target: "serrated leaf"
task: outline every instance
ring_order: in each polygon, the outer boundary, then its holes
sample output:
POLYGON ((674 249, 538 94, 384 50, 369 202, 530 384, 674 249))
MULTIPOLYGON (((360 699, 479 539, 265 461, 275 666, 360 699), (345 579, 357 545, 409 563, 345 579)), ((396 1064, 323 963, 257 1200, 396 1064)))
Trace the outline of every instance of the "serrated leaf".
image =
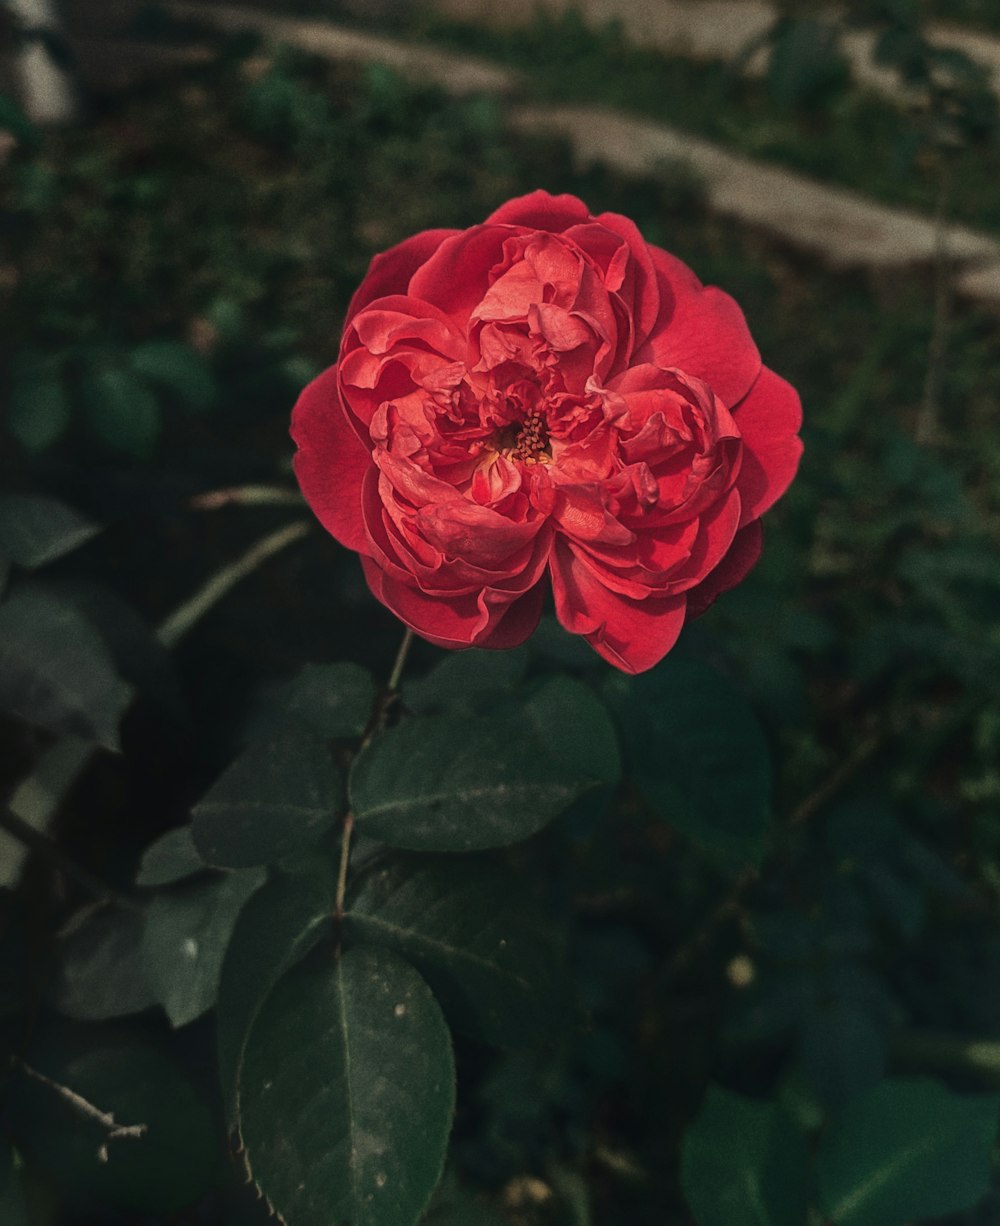
POLYGON ((215 876, 211 879, 185 883, 158 894, 150 905, 143 939, 142 954, 145 975, 174 1028, 189 1024, 215 1004, 223 960, 239 914, 248 899, 264 882, 264 870, 256 869, 215 876))
POLYGON ((203 872, 207 867, 194 846, 190 825, 168 830, 145 849, 135 881, 137 885, 143 887, 157 887, 172 884, 203 872))
POLYGON ((82 390, 91 423, 98 436, 111 447, 141 459, 149 458, 160 433, 161 414, 158 402, 146 383, 125 367, 106 366, 92 368, 83 378, 82 390))
POLYGON ((255 1014, 274 985, 326 935, 332 935, 332 916, 335 904, 336 867, 321 858, 302 873, 276 875, 254 894, 240 913, 224 958, 219 982, 217 1012, 217 1034, 220 1080, 229 1121, 235 1123, 237 1072, 248 1033, 255 1014))
POLYGON ((697 1118, 685 1133, 682 1148, 682 1190, 699 1226, 805 1226, 809 1196, 808 1156, 805 1138, 796 1125, 775 1104, 749 1099, 712 1085, 697 1118))
POLYGON ((142 949, 146 916, 144 911, 109 909, 94 914, 62 941, 60 949, 58 971, 50 994, 52 1003, 61 1013, 80 1021, 97 1021, 141 1012, 157 1003, 157 994, 146 978, 142 949))
POLYGON ((435 716, 409 719, 378 737, 354 762, 350 783, 351 805, 361 832, 398 848, 413 850, 466 851, 506 845, 528 838, 568 807, 576 798, 598 782, 594 777, 578 777, 548 756, 544 746, 521 719, 484 717, 473 719, 435 716))
POLYGON ((172 1215, 201 1199, 222 1173, 219 1140, 211 1111, 182 1069, 154 1048, 132 1040, 112 1044, 107 1041, 79 1052, 51 1042, 27 1055, 29 1065, 114 1116, 123 1125, 146 1124, 147 1132, 141 1137, 109 1140, 106 1125, 85 1119, 48 1086, 22 1077, 15 1106, 16 1133, 36 1160, 75 1199, 83 1198, 140 1214, 172 1215), (106 1145, 107 1161, 97 1156, 106 1145))
POLYGON ((252 1027, 240 1071, 240 1131, 247 1168, 272 1209, 293 1226, 322 1226, 348 1221, 354 1226, 414 1226, 441 1175, 454 1105, 454 1068, 448 1031, 437 1003, 416 971, 387 950, 358 946, 336 959, 309 960, 288 974, 267 998, 252 1027))
POLYGON ((328 748, 314 736, 296 729, 250 747, 229 767, 193 809, 192 835, 197 851, 207 863, 224 867, 247 867, 272 863, 308 849, 333 825, 339 808, 341 788, 338 769, 328 748))
POLYGON ((34 453, 43 451, 59 439, 68 427, 70 419, 70 406, 64 383, 55 369, 42 367, 18 376, 11 386, 7 402, 7 424, 11 434, 27 451, 34 453))
POLYGON ((71 733, 113 749, 118 749, 118 726, 131 695, 131 690, 118 676, 107 648, 88 620, 69 603, 38 587, 20 586, 0 608, 0 708, 54 732, 71 733))
POLYGON ((474 1038, 500 1045, 537 1044, 565 1012, 563 974, 545 921, 518 876, 486 857, 442 857, 411 855, 376 861, 361 875, 348 899, 347 928, 359 941, 386 945, 412 962, 432 988, 454 1027, 474 1038))
POLYGON ((730 869, 761 861, 771 816, 771 775, 768 749, 758 720, 734 684, 698 659, 672 655, 654 670, 635 678, 616 677, 608 684, 608 699, 619 720, 634 782, 651 807, 668 823, 690 836, 730 869))
POLYGON ((0 553, 24 568, 34 569, 54 560, 80 546, 101 531, 100 527, 68 505, 55 499, 33 496, 9 495, 0 498, 0 553))
POLYGON ((838 1226, 894 1226, 972 1208, 989 1190, 991 1179, 991 1154, 996 1135, 1000 1097, 993 1095, 956 1095, 930 1078, 900 1078, 884 1082, 850 1103, 831 1123, 821 1138, 818 1160, 820 1204, 828 1218, 838 1226))
POLYGON ((286 714, 309 728, 317 737, 332 738, 360 737, 367 727, 376 698, 376 684, 367 669, 349 662, 330 664, 307 664, 289 685, 282 704, 286 714))
POLYGON ((137 345, 131 352, 129 359, 133 369, 148 380, 175 393, 186 407, 194 411, 202 411, 211 405, 217 394, 216 384, 204 359, 188 345, 178 341, 152 340, 137 345))

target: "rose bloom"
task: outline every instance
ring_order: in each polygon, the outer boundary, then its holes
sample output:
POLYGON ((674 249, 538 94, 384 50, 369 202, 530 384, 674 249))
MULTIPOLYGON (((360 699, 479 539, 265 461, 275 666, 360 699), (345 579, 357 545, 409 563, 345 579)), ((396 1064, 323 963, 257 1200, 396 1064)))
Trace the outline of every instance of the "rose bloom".
POLYGON ((760 517, 788 487, 799 461, 801 408, 795 389, 763 365, 740 309, 727 293, 703 285, 679 259, 644 241, 633 222, 615 213, 592 216, 580 199, 537 192, 509 202, 470 230, 426 230, 375 258, 349 306, 338 362, 305 388, 294 410, 295 469, 302 491, 326 530, 359 556, 373 594, 416 633, 445 648, 508 648, 523 642, 536 627, 550 583, 559 622, 620 669, 633 674, 652 667, 672 648, 685 622, 749 573, 761 550, 760 517))

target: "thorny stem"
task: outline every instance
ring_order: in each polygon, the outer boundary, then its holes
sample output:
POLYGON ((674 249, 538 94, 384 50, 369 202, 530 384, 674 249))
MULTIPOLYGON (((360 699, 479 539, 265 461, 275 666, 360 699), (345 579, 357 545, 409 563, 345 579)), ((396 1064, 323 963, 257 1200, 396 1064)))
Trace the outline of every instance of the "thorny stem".
POLYGON ((112 1113, 104 1112, 71 1088, 53 1080, 16 1057, 10 1063, 29 1078, 43 1084, 54 1092, 84 1118, 99 1124, 107 1130, 107 1135, 103 1144, 98 1148, 98 1159, 102 1162, 108 1162, 108 1142, 119 1139, 139 1139, 145 1135, 149 1127, 144 1123, 133 1125, 119 1125, 112 1113))
MULTIPOLYGON (((376 699, 371 716, 361 741, 359 752, 367 747, 384 724, 397 694, 405 665, 414 636, 412 629, 407 628, 397 653, 387 684, 376 699)), ((338 875, 334 909, 334 920, 339 930, 345 914, 345 903, 351 840, 355 821, 353 813, 348 811, 343 820, 338 875)))

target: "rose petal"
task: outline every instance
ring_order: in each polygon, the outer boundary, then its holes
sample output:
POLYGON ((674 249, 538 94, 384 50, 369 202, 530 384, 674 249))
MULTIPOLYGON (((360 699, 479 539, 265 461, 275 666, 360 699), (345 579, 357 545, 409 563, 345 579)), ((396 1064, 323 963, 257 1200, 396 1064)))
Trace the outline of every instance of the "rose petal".
POLYGON ((345 547, 363 553, 368 552, 370 548, 362 514, 362 486, 366 472, 373 467, 371 455, 364 447, 344 414, 337 389, 337 366, 332 366, 313 381, 301 392, 292 414, 291 435, 298 448, 293 460, 294 470, 303 494, 322 525, 345 547))
POLYGON ((561 624, 572 633, 579 634, 606 660, 623 671, 632 674, 646 671, 660 661, 675 644, 685 621, 686 599, 684 595, 633 600, 610 591, 601 585, 565 544, 559 543, 553 551, 550 566, 557 616, 561 624))
POLYGON ((647 341, 633 356, 633 362, 651 361, 663 367, 675 367, 706 382, 728 407, 733 407, 748 392, 761 369, 761 358, 747 326, 742 310, 729 295, 714 287, 703 287, 691 270, 679 260, 658 248, 650 247, 657 272, 660 294, 660 317, 647 341))
POLYGON ((526 195, 506 202, 487 218, 486 224, 502 224, 523 226, 551 232, 560 233, 572 225, 590 220, 591 215, 586 205, 571 193, 554 196, 543 190, 537 190, 526 195))
POLYGON ((795 475, 803 448, 797 433, 801 426, 802 414, 800 398, 792 386, 765 366, 749 393, 732 412, 743 438, 743 463, 736 483, 743 502, 742 526, 762 515, 787 489, 795 475))
POLYGON ((761 522, 756 519, 737 533, 729 550, 719 563, 698 586, 687 593, 689 617, 697 617, 704 613, 722 593, 738 585, 750 572, 758 560, 762 549, 763 533, 761 522))
POLYGON ((446 648, 485 646, 504 648, 519 645, 532 633, 540 616, 542 591, 539 585, 520 597, 490 589, 474 594, 444 600, 391 578, 370 559, 362 555, 361 559, 366 579, 374 595, 405 624, 430 642, 446 648))
POLYGON ((461 232, 453 229, 436 229, 420 232, 373 258, 366 275, 350 301, 344 322, 349 323, 355 314, 376 299, 388 295, 405 294, 410 280, 417 269, 434 253, 444 240, 461 232))

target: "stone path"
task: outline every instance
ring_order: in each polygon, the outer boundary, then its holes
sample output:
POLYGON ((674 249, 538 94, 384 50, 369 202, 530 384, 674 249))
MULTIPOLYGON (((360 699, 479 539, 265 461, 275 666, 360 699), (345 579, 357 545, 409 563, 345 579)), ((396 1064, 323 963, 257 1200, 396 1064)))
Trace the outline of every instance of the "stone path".
MULTIPOLYGON (((683 162, 696 173, 712 210, 812 254, 837 268, 899 269, 926 266, 933 261, 937 244, 936 225, 928 218, 880 204, 851 191, 818 182, 797 173, 752 160, 707 141, 641 118, 588 107, 512 106, 511 119, 522 131, 550 131, 568 137, 582 162, 599 161, 631 174, 655 173, 664 163, 683 162)), ((489 64, 321 22, 278 18, 233 6, 207 6, 179 0, 169 7, 178 17, 206 19, 227 30, 254 29, 269 40, 286 43, 333 60, 388 63, 414 79, 434 82, 453 93, 488 92, 515 93, 521 81, 517 73, 489 64)), ((960 294, 1000 309, 1000 243, 991 236, 955 226, 948 233, 948 251, 956 266, 955 285, 960 294)), ((738 7, 757 8, 756 0, 740 0, 738 7)), ((590 5, 618 3, 614 0, 588 0, 590 5)), ((718 0, 699 0, 707 7, 718 0)))
MULTIPOLYGON (((594 28, 618 20, 630 43, 696 59, 732 61, 769 30, 778 15, 774 5, 762 0, 433 0, 434 9, 443 15, 481 25, 506 26, 530 22, 540 7, 554 14, 576 8, 594 28)), ((986 67, 1000 88, 1000 38, 944 23, 930 27, 931 38, 938 44, 963 51, 986 67)), ((901 91, 895 73, 872 63, 872 35, 861 32, 847 34, 843 44, 857 79, 883 92, 897 94, 901 91)), ((766 55, 762 50, 748 59, 745 68, 750 74, 761 74, 766 68, 766 55)))

